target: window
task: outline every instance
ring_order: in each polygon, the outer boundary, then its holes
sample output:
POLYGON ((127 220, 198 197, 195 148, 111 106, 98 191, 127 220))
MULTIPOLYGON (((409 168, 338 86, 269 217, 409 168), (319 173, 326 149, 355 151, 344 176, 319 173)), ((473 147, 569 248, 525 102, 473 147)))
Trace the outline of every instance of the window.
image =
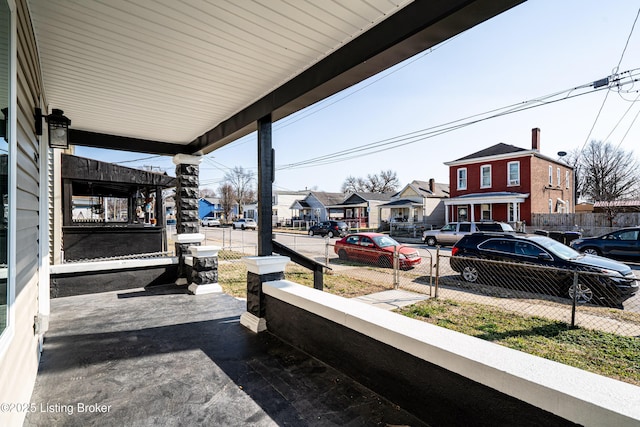
POLYGON ((553 213, 553 201, 552 199, 548 199, 548 209, 549 213, 553 213))
POLYGON ((459 232, 464 232, 468 233, 471 232, 471 223, 462 223, 460 224, 459 225, 459 232))
POLYGON ((508 162, 508 186, 516 186, 520 185, 520 162, 518 161, 508 162))
POLYGON ((11 24, 11 12, 6 1, 0 1, 0 124, 0 335, 6 329, 8 321, 8 305, 10 301, 10 287, 8 265, 9 255, 8 237, 10 232, 8 228, 9 223, 9 188, 8 184, 9 168, 11 164, 9 160, 10 153, 9 138, 11 129, 9 113, 10 103, 10 87, 11 79, 10 70, 12 25, 11 24))
POLYGON ((567 171, 565 171, 565 185, 566 189, 569 189, 570 187, 570 173, 567 169, 567 171))
POLYGON ((520 215, 519 210, 520 212, 520 207, 519 203, 509 203, 508 221, 511 222, 515 222, 519 221, 520 215))
POLYGON ((548 182, 549 186, 552 186, 553 184, 553 167, 550 165, 548 169, 548 182))
POLYGON ((561 185, 561 172, 560 168, 557 168, 557 186, 560 187, 561 185))
POLYGON ((479 245, 479 248, 489 251, 492 251, 506 253, 514 253, 514 242, 510 240, 504 239, 490 239, 479 245))
POLYGON ((460 190, 466 190, 467 188, 467 169, 465 168, 461 168, 457 170, 457 184, 458 182, 457 189, 460 190))
POLYGON ((457 217, 458 221, 467 221, 468 219, 468 212, 467 207, 458 207, 458 215, 457 217))
POLYGON ((490 188, 491 186, 491 165, 485 165, 481 166, 481 180, 480 187, 483 188, 490 188))
POLYGON ((481 204, 481 220, 491 220, 491 205, 489 204, 481 204))

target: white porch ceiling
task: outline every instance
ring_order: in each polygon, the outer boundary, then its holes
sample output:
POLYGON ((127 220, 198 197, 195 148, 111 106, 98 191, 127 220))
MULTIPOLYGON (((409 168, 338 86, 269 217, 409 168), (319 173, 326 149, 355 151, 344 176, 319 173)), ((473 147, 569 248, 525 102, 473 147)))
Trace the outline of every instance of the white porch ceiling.
MULTIPOLYGON (((47 107, 62 109, 71 120, 73 129, 185 146, 191 143, 193 150, 209 151, 249 132, 252 128, 246 123, 237 123, 245 110, 270 97, 285 84, 328 58, 351 42, 412 4, 412 0, 236 0, 28 0, 41 63, 47 107), (234 128, 229 131, 225 121, 232 121, 234 128), (212 134, 198 140, 199 136, 216 129, 212 134)), ((419 41, 425 49, 516 4, 522 0, 428 1, 431 16, 424 15, 425 28, 432 24, 434 31, 419 41)), ((405 48, 405 53, 395 53, 392 61, 372 61, 373 70, 365 70, 340 82, 327 85, 331 75, 316 74, 318 81, 301 86, 305 90, 325 84, 327 88, 311 97, 295 95, 261 108, 278 108, 291 103, 275 119, 305 107, 417 52, 405 48)), ((389 43, 397 44, 413 35, 403 34, 389 43)), ((370 52, 357 60, 362 63, 374 58, 370 52)), ((381 46, 379 51, 388 50, 394 46, 381 46)), ((369 43, 382 43, 380 38, 369 43)))

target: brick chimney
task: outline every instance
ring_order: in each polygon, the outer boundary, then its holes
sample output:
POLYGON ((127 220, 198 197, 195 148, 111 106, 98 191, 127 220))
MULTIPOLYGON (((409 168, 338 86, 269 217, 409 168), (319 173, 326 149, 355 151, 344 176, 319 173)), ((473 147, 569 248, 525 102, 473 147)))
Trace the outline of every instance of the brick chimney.
POLYGON ((430 178, 429 181, 429 189, 432 193, 435 192, 435 180, 434 178, 430 178))
POLYGON ((532 131, 532 150, 540 151, 540 129, 538 128, 533 128, 532 131))

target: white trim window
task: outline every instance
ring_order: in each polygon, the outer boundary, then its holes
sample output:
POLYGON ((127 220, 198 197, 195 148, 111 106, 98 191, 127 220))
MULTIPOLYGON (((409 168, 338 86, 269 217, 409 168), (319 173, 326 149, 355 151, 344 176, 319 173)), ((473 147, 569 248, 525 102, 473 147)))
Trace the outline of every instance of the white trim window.
POLYGON ((550 165, 549 164, 548 171, 548 185, 551 186, 553 185, 553 167, 550 165))
POLYGON ((490 188, 491 186, 491 165, 482 165, 480 168, 480 188, 490 188))
POLYGON ((566 189, 569 189, 570 187, 570 171, 566 170, 568 171, 565 171, 565 185, 566 189))
POLYGON ((512 161, 507 163, 508 177, 508 186, 520 186, 520 161, 512 161))
POLYGON ((559 168, 557 168, 557 186, 560 187, 561 185, 561 169, 559 168))
POLYGON ((487 221, 492 219, 492 208, 491 210, 492 205, 490 204, 481 204, 481 220, 483 221, 487 221))
POLYGON ((457 189, 460 190, 466 190, 467 188, 467 169, 465 168, 459 168, 457 171, 457 189))
POLYGON ((553 201, 550 197, 550 199, 548 199, 548 209, 549 213, 553 213, 553 201))

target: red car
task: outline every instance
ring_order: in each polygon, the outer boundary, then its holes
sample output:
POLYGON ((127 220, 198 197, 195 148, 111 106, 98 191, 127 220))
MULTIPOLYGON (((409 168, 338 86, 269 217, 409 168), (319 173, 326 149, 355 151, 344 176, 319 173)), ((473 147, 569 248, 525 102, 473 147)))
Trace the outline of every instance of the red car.
POLYGON ((393 267, 393 256, 396 249, 399 253, 399 266, 403 269, 407 269, 421 263, 421 257, 416 249, 402 245, 387 235, 378 233, 355 233, 347 236, 335 242, 334 250, 340 259, 358 261, 383 267, 393 267))

